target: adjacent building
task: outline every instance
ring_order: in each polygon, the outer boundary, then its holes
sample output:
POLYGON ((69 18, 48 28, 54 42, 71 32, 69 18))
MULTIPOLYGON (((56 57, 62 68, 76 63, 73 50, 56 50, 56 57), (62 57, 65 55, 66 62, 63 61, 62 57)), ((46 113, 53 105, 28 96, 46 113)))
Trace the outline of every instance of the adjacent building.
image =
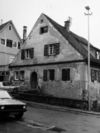
POLYGON ((9 21, 0 25, 0 81, 3 81, 9 79, 9 76, 10 74, 8 66, 12 61, 15 57, 19 50, 21 46, 21 39, 12 21, 9 21))
MULTIPOLYGON (((88 70, 87 64, 88 56, 88 41, 82 37, 81 37, 70 31, 70 18, 66 21, 65 22, 64 26, 62 26, 46 15, 45 14, 41 14, 31 31, 25 42, 23 46, 16 57, 10 65, 10 70, 12 71, 12 75, 15 81, 20 80, 18 81, 23 81, 27 84, 30 89, 38 89, 37 85, 39 85, 42 92, 56 97, 70 98, 75 99, 80 99, 87 98, 88 94, 88 70), (83 93, 83 92, 87 92, 87 93, 83 93)), ((96 48, 91 44, 90 48, 91 52, 90 56, 91 60, 90 77, 91 80, 90 85, 90 94, 91 98, 99 98, 100 92, 100 49, 96 48)))

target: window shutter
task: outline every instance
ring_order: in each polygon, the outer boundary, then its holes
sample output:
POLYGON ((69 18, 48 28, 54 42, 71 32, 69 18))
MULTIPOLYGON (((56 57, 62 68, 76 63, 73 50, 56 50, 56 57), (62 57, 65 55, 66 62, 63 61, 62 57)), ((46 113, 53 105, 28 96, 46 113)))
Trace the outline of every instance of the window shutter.
POLYGON ((48 56, 48 45, 45 45, 44 48, 44 56, 48 56))
POLYGON ((31 48, 30 51, 30 58, 32 59, 34 56, 34 48, 31 48))
POLYGON ((100 70, 98 73, 98 82, 100 82, 100 70))
POLYGON ((70 79, 70 69, 69 68, 67 69, 62 69, 62 80, 65 81, 69 81, 70 79))
POLYGON ((58 43, 54 45, 55 49, 55 54, 58 55, 60 51, 60 44, 58 43))
POLYGON ((54 69, 50 69, 52 70, 49 70, 49 80, 53 81, 55 78, 55 73, 54 69))
POLYGON ((94 82, 97 78, 96 74, 96 70, 93 70, 92 68, 91 73, 91 81, 94 82))
POLYGON ((25 50, 23 50, 25 49, 21 50, 21 59, 24 60, 25 58, 25 50))
POLYGON ((43 80, 46 81, 47 81, 47 70, 44 70, 43 73, 43 80))

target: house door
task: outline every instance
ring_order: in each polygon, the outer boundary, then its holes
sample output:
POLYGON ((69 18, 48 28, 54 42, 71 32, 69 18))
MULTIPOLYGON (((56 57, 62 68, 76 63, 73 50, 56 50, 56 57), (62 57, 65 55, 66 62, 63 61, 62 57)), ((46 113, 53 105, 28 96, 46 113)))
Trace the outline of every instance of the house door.
POLYGON ((36 89, 38 84, 37 75, 37 73, 36 72, 32 72, 30 78, 30 84, 32 89, 36 89))

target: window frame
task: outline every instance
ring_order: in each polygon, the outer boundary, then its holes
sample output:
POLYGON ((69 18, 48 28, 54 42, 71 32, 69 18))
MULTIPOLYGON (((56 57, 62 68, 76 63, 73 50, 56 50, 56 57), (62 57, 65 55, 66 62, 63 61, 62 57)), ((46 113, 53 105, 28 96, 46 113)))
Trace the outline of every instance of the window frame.
POLYGON ((9 39, 7 39, 6 42, 6 46, 10 48, 12 48, 13 44, 13 40, 9 39))
POLYGON ((12 28, 11 24, 10 26, 9 24, 9 30, 13 29, 12 28))
POLYGON ((5 45, 5 41, 7 41, 5 39, 1 38, 1 44, 5 45))
POLYGON ((24 60, 33 59, 34 57, 34 48, 30 48, 26 49, 22 49, 21 52, 21 59, 24 60))
POLYGON ((48 26, 44 26, 40 27, 40 34, 43 34, 48 32, 48 26))
POLYGON ((53 44, 48 44, 44 45, 44 56, 55 56, 59 54, 60 52, 60 43, 51 43, 53 44))
POLYGON ((18 42, 18 46, 17 46, 19 50, 21 48, 21 44, 22 43, 18 42))
POLYGON ((49 81, 55 81, 56 74, 55 76, 56 72, 55 69, 51 68, 52 69, 44 69, 43 72, 43 80, 44 82, 49 81), (52 71, 53 73, 53 78, 52 75, 52 71))

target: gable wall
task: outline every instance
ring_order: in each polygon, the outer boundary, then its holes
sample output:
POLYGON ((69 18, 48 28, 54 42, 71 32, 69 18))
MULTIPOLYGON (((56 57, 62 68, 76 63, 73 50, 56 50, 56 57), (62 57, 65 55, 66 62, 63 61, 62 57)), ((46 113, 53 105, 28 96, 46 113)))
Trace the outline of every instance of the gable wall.
POLYGON ((10 24, 9 24, 5 26, 4 29, 3 28, 1 32, 0 30, 0 65, 5 65, 11 63, 11 62, 14 58, 17 53, 18 53, 19 49, 16 47, 11 47, 11 48, 6 46, 6 40, 8 39, 13 40, 13 45, 16 41, 17 45, 19 41, 20 43, 20 40, 16 34, 16 33, 12 25, 10 24), (5 39, 5 44, 1 44, 1 39, 5 39), (11 30, 9 30, 9 26, 11 26, 11 30))
POLYGON ((62 35, 47 21, 45 17, 44 20, 44 21, 41 25, 40 20, 43 19, 43 15, 37 22, 34 27, 33 30, 29 36, 29 38, 27 39, 25 48, 32 47, 34 47, 34 59, 37 60, 37 63, 50 62, 60 61, 64 61, 75 60, 82 59, 82 57, 69 43, 66 39, 64 39, 62 35), (50 56, 48 57, 44 56, 44 45, 47 44, 52 44, 54 43, 60 43, 60 54, 56 56, 50 56), (49 26, 49 31, 47 33, 41 34, 40 35, 40 30, 39 32, 41 26, 44 26, 47 25, 49 26))
MULTIPOLYGON (((9 39, 13 40, 13 44, 15 42, 18 42, 16 43, 20 42, 20 40, 16 34, 15 30, 14 29, 11 24, 8 24, 0 33, 0 40, 1 38, 4 39, 9 39), (9 30, 9 26, 11 26, 11 30, 9 30)), ((16 55, 18 51, 18 49, 19 48, 15 47, 10 48, 5 46, 6 44, 5 45, 1 44, 1 40, 0 42, 0 52, 10 53, 16 55)))

